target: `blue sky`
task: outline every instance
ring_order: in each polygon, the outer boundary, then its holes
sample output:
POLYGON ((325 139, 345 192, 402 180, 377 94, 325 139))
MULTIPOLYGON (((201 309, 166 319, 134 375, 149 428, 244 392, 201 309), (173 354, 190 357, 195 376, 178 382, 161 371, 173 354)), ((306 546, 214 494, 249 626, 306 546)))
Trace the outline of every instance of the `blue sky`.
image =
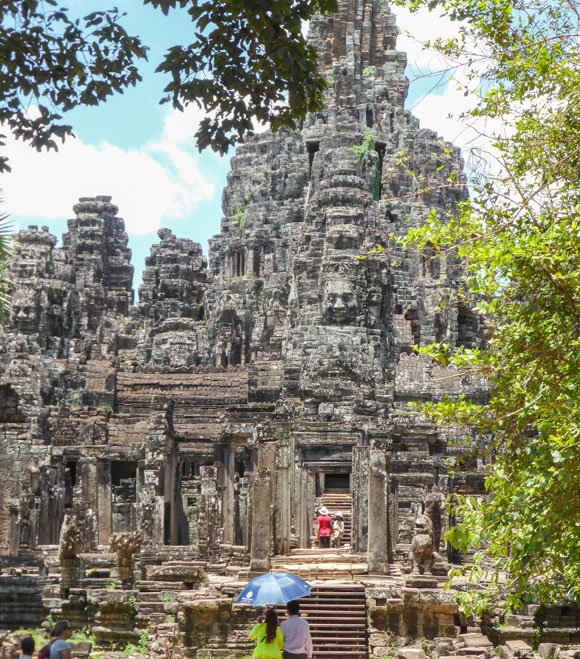
MULTIPOLYGON (((189 42, 191 31, 189 19, 185 12, 176 10, 166 16, 136 0, 117 0, 114 4, 127 13, 122 23, 130 33, 138 34, 150 48, 149 61, 140 65, 143 82, 97 107, 76 109, 65 116, 65 122, 73 125, 77 139, 68 139, 59 151, 41 154, 11 139, 6 149, 13 171, 0 179, 4 198, 3 211, 8 212, 18 229, 32 224, 47 225, 58 238, 66 229, 66 220, 73 216, 72 207, 80 196, 111 195, 126 223, 135 269, 134 287, 138 288, 145 259, 152 244, 158 241, 157 228, 170 227, 176 235, 200 242, 207 256, 207 239, 219 232, 221 215, 221 196, 229 166, 229 157, 222 158, 207 150, 199 155, 192 136, 203 114, 195 107, 182 114, 159 102, 167 79, 153 71, 170 45, 189 42)), ((412 82, 408 104, 419 117, 423 125, 437 130, 447 139, 455 139, 456 124, 447 125, 451 101, 448 96, 452 85, 444 84, 433 89, 437 77, 422 77, 425 72, 441 68, 432 55, 422 53, 419 44, 402 34, 397 48, 408 52, 411 65, 408 74, 412 82)), ((398 11, 398 25, 420 38, 433 36, 433 16, 411 17, 398 11)), ((73 0, 67 4, 72 13, 81 16, 106 5, 95 0, 73 0)), ((448 34, 447 23, 441 23, 438 33, 448 34)))

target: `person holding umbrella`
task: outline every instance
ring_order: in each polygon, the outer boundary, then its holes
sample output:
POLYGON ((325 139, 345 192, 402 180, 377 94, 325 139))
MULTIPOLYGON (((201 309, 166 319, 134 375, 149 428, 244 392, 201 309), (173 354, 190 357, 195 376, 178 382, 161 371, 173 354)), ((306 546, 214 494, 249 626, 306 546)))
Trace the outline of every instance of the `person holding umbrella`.
POLYGON ((266 611, 264 623, 259 617, 259 622, 254 626, 249 635, 250 639, 257 639, 258 642, 252 655, 252 659, 281 659, 284 642, 276 611, 272 607, 266 611))

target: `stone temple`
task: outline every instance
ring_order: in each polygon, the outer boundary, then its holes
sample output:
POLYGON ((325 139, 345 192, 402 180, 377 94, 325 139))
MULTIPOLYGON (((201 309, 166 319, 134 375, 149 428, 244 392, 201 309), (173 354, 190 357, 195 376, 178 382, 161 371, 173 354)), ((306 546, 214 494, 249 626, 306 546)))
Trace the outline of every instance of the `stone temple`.
POLYGON ((404 106, 408 86, 405 55, 395 49, 397 30, 389 5, 379 0, 340 0, 339 14, 313 19, 309 35, 329 85, 326 111, 309 115, 299 131, 264 132, 237 149, 224 191, 221 233, 210 241, 209 265, 198 244, 162 228, 147 260, 137 302, 132 291, 133 266, 123 221, 109 196, 79 199, 60 247, 46 227, 23 230, 9 272, 14 285, 11 315, 0 340, 0 629, 37 624, 49 612, 92 627, 99 647, 112 648, 148 630, 160 657, 164 634, 190 657, 250 654, 246 632, 255 612, 232 605, 232 598, 249 577, 272 569, 289 569, 315 581, 361 592, 367 623, 357 651, 316 654, 330 658, 384 656, 389 636, 455 639, 468 628, 450 599, 424 598, 443 582, 428 574, 405 586, 402 571, 408 560, 416 523, 430 497, 435 503, 435 573, 444 574, 447 561, 461 560, 446 550, 441 531, 449 522, 438 502, 451 492, 483 494, 482 473, 462 448, 461 431, 429 422, 408 404, 463 394, 481 401, 488 395, 485 381, 415 355, 412 346, 445 341, 453 347, 481 345, 485 338, 480 318, 456 298, 463 274, 451 257, 435 260, 429 250, 404 252, 391 237, 423 223, 429 212, 447 213, 466 196, 459 151, 419 123, 404 106), (315 510, 322 504, 344 511, 347 529, 344 550, 313 551, 315 510), (117 549, 134 538, 134 549, 117 549))

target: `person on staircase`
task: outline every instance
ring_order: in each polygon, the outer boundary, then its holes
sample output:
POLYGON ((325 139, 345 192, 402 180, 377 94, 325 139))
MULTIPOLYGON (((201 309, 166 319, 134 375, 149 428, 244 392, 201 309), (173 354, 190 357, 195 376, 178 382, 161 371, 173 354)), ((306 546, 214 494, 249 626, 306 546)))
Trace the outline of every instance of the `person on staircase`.
POLYGON ((272 608, 267 610, 264 622, 260 616, 257 623, 251 631, 249 635, 249 639, 257 639, 257 644, 252 655, 252 659, 282 659, 283 638, 276 611, 272 608))
POLYGON ((338 511, 335 515, 335 518, 333 524, 333 533, 334 545, 338 550, 341 546, 341 541, 344 534, 344 524, 342 512, 338 511))
POLYGON ((283 634, 283 645, 284 649, 282 655, 283 659, 312 659, 313 647, 310 631, 309 623, 304 619, 299 617, 300 606, 298 601, 294 600, 287 603, 287 618, 283 620, 280 626, 283 634))
POLYGON ((317 537, 319 541, 319 548, 330 548, 330 540, 332 533, 332 522, 326 507, 322 506, 319 510, 319 514, 316 521, 317 523, 317 537))

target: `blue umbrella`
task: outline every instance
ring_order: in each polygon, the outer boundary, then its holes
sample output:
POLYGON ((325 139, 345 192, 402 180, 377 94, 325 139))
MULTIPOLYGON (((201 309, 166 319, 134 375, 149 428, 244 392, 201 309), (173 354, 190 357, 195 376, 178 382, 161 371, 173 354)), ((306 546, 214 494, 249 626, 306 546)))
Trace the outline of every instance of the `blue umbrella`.
POLYGON ((272 572, 254 578, 245 586, 235 602, 257 606, 279 604, 283 604, 295 599, 310 595, 311 585, 291 573, 272 572))

